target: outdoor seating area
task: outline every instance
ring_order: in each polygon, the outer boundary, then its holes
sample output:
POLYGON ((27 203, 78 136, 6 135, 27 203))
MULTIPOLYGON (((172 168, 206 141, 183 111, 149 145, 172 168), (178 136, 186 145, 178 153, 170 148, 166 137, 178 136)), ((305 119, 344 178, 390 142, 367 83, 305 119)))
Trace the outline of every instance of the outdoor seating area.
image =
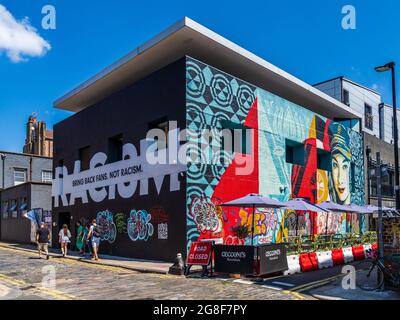
POLYGON ((298 198, 283 202, 256 194, 249 195, 221 204, 221 207, 229 207, 252 208, 252 219, 247 226, 251 232, 251 238, 238 245, 221 245, 215 250, 223 252, 223 258, 240 256, 247 257, 253 256, 252 252, 257 252, 257 261, 236 259, 237 267, 231 262, 234 260, 225 260, 220 264, 221 258, 216 259, 216 271, 231 273, 235 270, 239 273, 265 275, 279 271, 289 274, 304 272, 331 267, 353 261, 363 260, 376 253, 378 249, 378 239, 376 231, 354 226, 353 217, 364 215, 367 221, 371 221, 376 211, 391 211, 391 208, 380 208, 371 206, 343 205, 327 201, 320 204, 314 204, 302 198, 298 198), (290 230, 286 236, 282 237, 282 242, 258 243, 254 234, 255 226, 255 216, 257 208, 266 208, 284 210, 291 210, 295 215, 295 230, 290 230), (336 214, 345 215, 346 219, 336 228, 339 232, 332 232, 330 215, 336 214), (308 215, 308 223, 307 228, 299 228, 299 216, 304 217, 304 213, 308 215), (280 262, 277 266, 272 259, 266 260, 260 252, 264 252, 269 259, 272 255, 278 255, 280 262), (316 215, 323 213, 325 221, 316 227, 316 215), (248 250, 247 255, 242 252, 248 250), (258 265, 254 270, 253 265, 258 265), (342 232, 346 229, 350 232, 342 232))

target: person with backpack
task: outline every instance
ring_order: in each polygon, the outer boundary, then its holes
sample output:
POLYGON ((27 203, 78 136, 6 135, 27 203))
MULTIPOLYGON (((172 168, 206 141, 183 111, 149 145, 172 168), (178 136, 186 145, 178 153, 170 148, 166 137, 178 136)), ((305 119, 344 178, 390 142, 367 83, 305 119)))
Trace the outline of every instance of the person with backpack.
POLYGON ((62 227, 62 228, 59 233, 59 240, 63 257, 66 257, 67 255, 67 249, 68 245, 71 241, 71 233, 66 224, 65 223, 62 227))
POLYGON ((97 223, 96 219, 92 219, 92 224, 90 228, 88 236, 90 238, 91 236, 91 241, 93 252, 94 258, 97 262, 99 260, 98 255, 98 251, 100 243, 101 237, 101 231, 97 223))
POLYGON ((90 223, 87 223, 86 227, 84 228, 82 241, 83 241, 84 244, 83 249, 83 255, 87 254, 86 253, 86 248, 87 250, 87 251, 91 257, 93 256, 92 252, 91 243, 91 238, 89 238, 89 233, 91 225, 90 223))

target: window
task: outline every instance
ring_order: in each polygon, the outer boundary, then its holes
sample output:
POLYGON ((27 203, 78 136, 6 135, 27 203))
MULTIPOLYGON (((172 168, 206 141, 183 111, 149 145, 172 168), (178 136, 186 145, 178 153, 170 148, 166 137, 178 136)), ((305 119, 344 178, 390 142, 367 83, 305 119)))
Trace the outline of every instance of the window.
POLYGON ((286 162, 289 163, 304 166, 304 145, 300 143, 290 140, 286 139, 286 162))
POLYGON ((344 89, 343 92, 343 103, 347 105, 348 106, 350 106, 349 95, 349 91, 348 91, 344 89))
POLYGON ((331 153, 322 149, 317 149, 317 168, 323 170, 327 171, 331 171, 332 170, 331 157, 331 153))
POLYGON ((27 170, 25 169, 19 169, 15 168, 14 171, 14 185, 16 186, 22 184, 26 182, 27 170))
POLYGON ((108 139, 108 162, 110 163, 117 162, 122 160, 123 138, 122 134, 121 133, 120 135, 118 135, 108 139))
POLYGON ((372 107, 370 105, 366 104, 365 105, 365 115, 364 113, 365 119, 365 127, 370 130, 373 130, 373 122, 372 107))
POLYGON ((28 199, 25 197, 20 199, 19 210, 21 211, 21 215, 22 215, 27 212, 28 204, 28 199))
POLYGON ((222 120, 221 123, 222 128, 221 135, 222 133, 221 140, 221 150, 229 152, 232 151, 237 153, 246 154, 251 154, 252 136, 252 129, 240 124, 225 120, 222 120), (230 139, 225 139, 224 135, 230 132, 230 139), (226 145, 228 143, 231 145, 226 145))
POLYGON ((52 171, 42 171, 42 182, 52 182, 52 171))
POLYGON ((2 205, 2 215, 3 219, 8 219, 8 202, 6 201, 4 201, 2 205))
POLYGON ((168 147, 168 141, 169 127, 169 123, 166 117, 165 117, 150 123, 149 125, 149 129, 159 129, 163 131, 164 135, 162 135, 159 139, 158 149, 162 149, 166 147, 168 147))
POLYGON ((80 149, 79 150, 79 159, 81 162, 81 171, 88 170, 90 166, 90 147, 88 146, 80 149))
POLYGON ((9 210, 10 213, 11 211, 11 216, 12 218, 16 218, 18 217, 17 204, 17 200, 11 200, 11 204, 9 210))

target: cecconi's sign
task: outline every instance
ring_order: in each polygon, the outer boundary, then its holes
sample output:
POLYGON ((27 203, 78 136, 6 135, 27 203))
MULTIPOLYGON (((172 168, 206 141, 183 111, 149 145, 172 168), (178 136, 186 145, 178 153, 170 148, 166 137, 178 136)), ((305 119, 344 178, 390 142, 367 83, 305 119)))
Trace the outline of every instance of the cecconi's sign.
POLYGON ((178 147, 176 136, 175 132, 170 132, 168 139, 168 144, 169 148, 159 150, 157 146, 157 141, 146 139, 140 141, 140 156, 133 144, 125 144, 123 147, 122 161, 107 164, 107 155, 102 152, 97 153, 91 158, 89 170, 81 171, 81 164, 79 160, 75 162, 73 174, 69 174, 66 167, 57 167, 55 170, 55 179, 53 180, 52 195, 54 198, 54 206, 59 207, 61 202, 62 206, 67 206, 74 205, 77 198, 81 199, 83 203, 88 203, 89 198, 95 202, 101 202, 106 199, 115 199, 117 193, 123 198, 129 198, 133 196, 139 186, 140 195, 147 195, 149 192, 149 179, 153 179, 155 183, 158 195, 160 192, 165 176, 169 175, 169 191, 176 191, 180 189, 180 183, 178 178, 178 174, 186 170, 186 165, 177 159, 186 153, 185 145, 178 147), (163 162, 158 160, 163 158, 163 162), (70 195, 69 200, 66 195, 70 195))

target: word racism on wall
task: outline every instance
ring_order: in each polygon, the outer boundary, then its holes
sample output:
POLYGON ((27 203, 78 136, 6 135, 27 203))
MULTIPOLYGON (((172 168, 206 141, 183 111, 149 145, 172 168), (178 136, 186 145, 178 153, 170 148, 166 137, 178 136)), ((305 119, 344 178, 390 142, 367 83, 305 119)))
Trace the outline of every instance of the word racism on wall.
MULTIPOLYGON (((138 184, 140 185, 140 195, 149 195, 149 179, 153 179, 157 190, 157 194, 160 194, 165 176, 169 175, 169 191, 176 191, 180 190, 180 183, 178 177, 179 173, 186 171, 186 166, 175 161, 168 161, 164 164, 157 163, 157 157, 161 154, 169 160, 170 157, 176 158, 181 148, 175 148, 175 153, 169 152, 168 148, 161 150, 157 150, 157 141, 146 139, 140 141, 140 156, 133 144, 124 144, 122 152, 122 160, 117 162, 107 164, 107 154, 100 152, 94 155, 91 160, 89 170, 81 171, 81 161, 75 161, 74 172, 70 174, 65 166, 56 168, 52 188, 52 195, 54 198, 54 206, 59 208, 60 204, 59 198, 61 197, 62 206, 74 205, 77 198, 81 199, 83 203, 88 203, 88 193, 93 202, 100 202, 106 199, 115 199, 117 191, 122 198, 131 198, 136 191, 138 184), (67 195, 70 196, 68 201, 67 195)), ((173 145, 172 138, 171 136, 171 145, 173 145)))

